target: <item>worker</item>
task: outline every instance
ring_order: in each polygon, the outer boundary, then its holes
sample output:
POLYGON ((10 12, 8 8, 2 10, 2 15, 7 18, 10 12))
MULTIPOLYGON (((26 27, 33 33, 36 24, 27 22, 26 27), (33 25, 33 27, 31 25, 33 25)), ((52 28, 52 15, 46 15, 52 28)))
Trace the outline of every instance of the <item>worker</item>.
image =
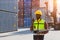
POLYGON ((35 34, 33 35, 33 38, 34 40, 44 40, 44 34, 48 33, 48 30, 47 29, 48 29, 48 24, 45 22, 45 20, 41 18, 42 14, 41 10, 36 10, 34 14, 36 15, 36 20, 35 20, 34 19, 32 20, 32 24, 30 28, 31 31, 33 31, 35 34), (36 35, 35 35, 36 34, 36 35))

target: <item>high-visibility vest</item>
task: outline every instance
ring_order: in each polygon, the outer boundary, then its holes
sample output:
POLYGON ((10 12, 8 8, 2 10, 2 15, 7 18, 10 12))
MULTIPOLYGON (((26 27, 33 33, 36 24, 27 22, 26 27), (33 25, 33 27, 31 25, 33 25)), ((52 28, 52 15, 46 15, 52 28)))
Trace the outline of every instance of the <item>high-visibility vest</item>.
POLYGON ((45 25, 45 21, 42 19, 38 21, 36 20, 34 21, 33 26, 33 30, 45 30, 44 23, 45 25))

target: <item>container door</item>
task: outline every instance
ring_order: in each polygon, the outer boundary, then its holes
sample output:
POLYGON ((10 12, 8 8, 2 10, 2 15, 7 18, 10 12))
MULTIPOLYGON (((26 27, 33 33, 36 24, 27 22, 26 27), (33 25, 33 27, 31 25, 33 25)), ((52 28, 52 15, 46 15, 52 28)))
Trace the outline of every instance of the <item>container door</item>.
POLYGON ((0 0, 0 10, 12 12, 17 12, 18 10, 18 5, 17 0, 0 0))
POLYGON ((31 18, 24 18, 24 27, 31 27, 31 18))
POLYGON ((13 31, 17 31, 18 25, 17 19, 18 19, 17 15, 13 13, 5 12, 1 12, 0 10, 0 20, 1 18, 0 23, 0 30, 1 28, 0 32, 8 32, 13 31))

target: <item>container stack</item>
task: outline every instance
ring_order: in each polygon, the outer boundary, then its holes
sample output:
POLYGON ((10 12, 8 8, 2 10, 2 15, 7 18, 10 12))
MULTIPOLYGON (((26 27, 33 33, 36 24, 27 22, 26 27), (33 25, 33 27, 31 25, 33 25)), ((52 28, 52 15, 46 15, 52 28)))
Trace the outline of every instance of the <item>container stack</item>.
POLYGON ((18 17, 18 26, 21 27, 30 27, 31 26, 32 14, 32 9, 34 9, 39 8, 40 4, 40 0, 19 0, 18 3, 18 10, 19 8, 18 17))
POLYGON ((18 15, 18 27, 23 27, 24 23, 24 15, 23 12, 24 14, 23 10, 24 12, 23 7, 24 9, 23 5, 24 7, 23 1, 25 0, 19 0, 18 3, 18 10, 19 8, 18 15))
POLYGON ((24 0, 24 27, 30 27, 31 25, 31 0, 24 0))
POLYGON ((23 3, 24 0, 19 0, 18 3, 18 7, 19 11, 21 9, 23 9, 23 5, 24 1, 23 3))
POLYGON ((18 26, 17 23, 18 23, 17 20, 17 15, 18 9, 17 0, 0 0, 0 32, 5 32, 16 31, 18 26))
POLYGON ((40 0, 32 0, 32 8, 39 8, 40 6, 40 0))

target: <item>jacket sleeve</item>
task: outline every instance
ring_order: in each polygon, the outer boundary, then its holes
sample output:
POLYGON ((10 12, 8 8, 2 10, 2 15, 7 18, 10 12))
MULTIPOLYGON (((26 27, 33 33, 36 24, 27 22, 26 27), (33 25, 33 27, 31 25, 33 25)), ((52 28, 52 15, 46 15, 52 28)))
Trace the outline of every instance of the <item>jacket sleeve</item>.
POLYGON ((47 31, 44 31, 44 34, 48 33, 48 32, 47 28, 48 30, 48 23, 45 22, 45 28, 47 31))
POLYGON ((45 22, 45 29, 48 29, 48 23, 45 22))
POLYGON ((34 19, 32 19, 32 24, 30 28, 30 31, 33 31, 33 25, 34 19))

